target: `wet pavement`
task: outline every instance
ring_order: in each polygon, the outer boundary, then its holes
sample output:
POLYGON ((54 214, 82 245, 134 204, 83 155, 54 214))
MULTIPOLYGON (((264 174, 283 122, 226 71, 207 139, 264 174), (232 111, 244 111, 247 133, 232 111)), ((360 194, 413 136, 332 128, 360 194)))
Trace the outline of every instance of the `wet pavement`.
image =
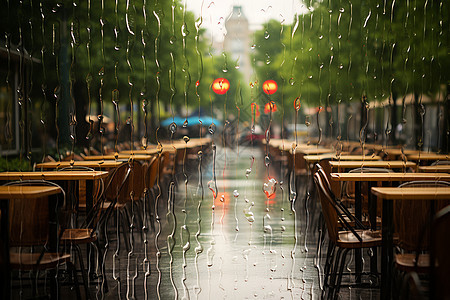
MULTIPOLYGON (((321 294, 321 277, 316 266, 318 215, 313 196, 305 203, 305 196, 307 177, 300 178, 296 191, 295 205, 291 206, 288 179, 278 175, 287 171, 276 169, 275 164, 270 165, 270 177, 277 181, 274 190, 267 176, 267 168, 264 164, 264 153, 260 148, 234 149, 217 147, 215 170, 213 160, 202 166, 201 174, 196 166, 190 166, 187 183, 182 172, 177 174, 177 181, 172 191, 164 191, 158 200, 158 220, 153 231, 150 225, 148 231, 136 230, 140 227, 138 218, 134 222, 136 227, 129 252, 125 248, 122 235, 117 236, 113 219, 109 223, 108 243, 104 252, 108 290, 103 285, 91 283, 90 289, 97 299, 288 299, 319 299, 321 294), (269 200, 265 193, 270 195, 274 191, 269 200), (116 246, 119 237, 120 247, 116 246), (172 207, 168 214, 167 207, 172 207), (217 195, 214 200, 213 191, 217 195)), ((340 299, 379 299, 378 289, 366 290, 343 288, 340 299)), ((326 250, 322 251, 320 264, 323 268, 326 250)), ((67 292, 69 298, 75 293, 67 292)))
MULTIPOLYGON (((145 292, 142 253, 143 243, 136 237, 137 276, 133 293, 125 281, 127 277, 126 253, 122 253, 120 266, 121 290, 122 296, 132 296, 134 291, 136 298, 143 298, 147 291, 149 299, 209 299, 217 297, 224 299, 315 299, 320 295, 319 278, 313 263, 315 245, 309 244, 314 238, 308 238, 308 252, 305 247, 305 233, 306 225, 305 214, 294 212, 288 199, 289 193, 288 179, 281 179, 275 166, 270 165, 270 174, 277 182, 274 195, 269 200, 264 192, 264 184, 267 180, 267 169, 263 162, 264 155, 260 148, 250 149, 234 149, 217 147, 215 170, 216 181, 214 185, 213 161, 202 167, 201 182, 197 173, 189 172, 187 187, 182 174, 178 174, 175 196, 174 216, 162 207, 160 213, 162 233, 156 239, 161 255, 157 266, 156 260, 155 241, 156 234, 152 232, 149 237, 149 244, 152 245, 149 257, 151 268, 145 292), (218 194, 214 201, 213 191, 218 194), (252 167, 252 156, 255 160, 252 167), (172 245, 174 250, 168 251, 172 245), (174 245, 171 239, 173 234, 174 245)), ((110 281, 112 289, 106 296, 117 297, 118 281, 110 281)), ((136 268, 133 264, 129 274, 136 275, 136 268)), ((298 199, 297 210, 302 206, 298 199)), ((115 245, 111 242, 110 249, 114 249, 115 245)), ((106 264, 111 267, 111 261, 106 264)))

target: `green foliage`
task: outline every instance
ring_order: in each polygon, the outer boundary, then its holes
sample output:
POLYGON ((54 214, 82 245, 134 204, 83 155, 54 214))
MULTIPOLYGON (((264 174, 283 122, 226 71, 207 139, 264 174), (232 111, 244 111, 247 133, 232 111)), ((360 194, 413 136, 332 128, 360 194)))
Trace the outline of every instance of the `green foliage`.
POLYGON ((449 4, 441 1, 390 1, 373 0, 369 1, 310 1, 310 12, 297 17, 299 21, 285 27, 280 37, 281 27, 280 22, 270 20, 264 28, 255 34, 258 47, 255 55, 258 77, 263 78, 269 77, 286 79, 287 83, 284 95, 289 106, 296 97, 301 97, 303 103, 312 106, 354 101, 360 101, 365 97, 368 101, 385 99, 393 95, 404 95, 410 93, 435 95, 443 84, 447 84, 449 79, 446 70, 449 66, 450 60, 446 53, 448 48, 448 32, 449 4), (264 63, 268 53, 271 57, 271 64, 264 63), (288 47, 284 53, 281 42, 288 47), (263 38, 269 31, 270 39, 263 38))
POLYGON ((0 157, 0 172, 11 171, 29 171, 32 169, 30 165, 29 161, 26 160, 21 158, 16 157, 14 158, 8 158, 0 157))

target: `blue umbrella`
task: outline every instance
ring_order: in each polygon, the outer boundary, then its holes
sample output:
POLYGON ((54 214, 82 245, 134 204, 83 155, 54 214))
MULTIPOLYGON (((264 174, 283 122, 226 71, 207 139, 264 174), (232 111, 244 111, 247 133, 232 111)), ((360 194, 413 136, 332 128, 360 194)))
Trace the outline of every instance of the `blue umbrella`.
MULTIPOLYGON (((161 122, 161 126, 166 127, 173 123, 174 121, 177 126, 182 126, 186 119, 179 116, 175 116, 174 118, 170 117, 161 122)), ((220 121, 214 118, 207 116, 200 116, 200 119, 203 125, 204 126, 208 126, 213 122, 216 126, 220 126, 221 125, 220 121)), ((192 126, 199 125, 199 117, 197 116, 191 116, 187 118, 188 123, 188 127, 192 126)))
POLYGON ((170 125, 171 123, 175 122, 177 126, 182 126, 185 120, 185 118, 181 118, 180 116, 175 116, 174 118, 170 117, 161 122, 161 126, 166 127, 170 125))
MULTIPOLYGON (((218 120, 209 116, 200 116, 200 121, 202 122, 203 126, 208 126, 212 123, 213 123, 217 126, 220 126, 221 124, 222 123, 218 120)), ((189 126, 199 125, 199 117, 197 116, 191 116, 187 118, 189 126)))

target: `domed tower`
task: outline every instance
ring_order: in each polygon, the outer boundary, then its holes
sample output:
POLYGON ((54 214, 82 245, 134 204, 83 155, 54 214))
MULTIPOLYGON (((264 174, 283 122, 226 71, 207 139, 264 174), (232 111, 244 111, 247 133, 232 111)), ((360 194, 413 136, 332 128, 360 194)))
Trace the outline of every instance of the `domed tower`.
POLYGON ((250 33, 248 20, 243 13, 241 6, 234 6, 231 14, 225 22, 227 33, 224 39, 224 50, 230 55, 228 63, 233 66, 237 63, 245 81, 245 84, 249 82, 252 70, 250 60, 250 33))

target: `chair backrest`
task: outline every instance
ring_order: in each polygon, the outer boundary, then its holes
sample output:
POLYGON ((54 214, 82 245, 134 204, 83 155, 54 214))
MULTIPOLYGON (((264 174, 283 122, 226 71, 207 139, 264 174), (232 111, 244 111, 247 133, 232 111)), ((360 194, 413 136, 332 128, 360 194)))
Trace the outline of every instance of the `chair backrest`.
POLYGON ((341 187, 340 183, 335 181, 331 181, 331 177, 330 175, 332 171, 332 169, 330 165, 331 158, 327 158, 320 160, 316 165, 317 168, 317 164, 321 166, 327 179, 327 180, 332 191, 335 195, 341 195, 341 187))
POLYGON ((338 231, 337 226, 338 222, 338 218, 336 210, 332 206, 332 200, 330 192, 330 188, 326 180, 326 176, 321 168, 313 174, 313 178, 314 176, 314 181, 316 185, 317 193, 319 197, 322 208, 322 212, 325 220, 329 237, 332 242, 336 243, 337 239, 337 233, 338 231))
POLYGON ((151 189, 151 188, 155 186, 157 177, 158 176, 158 172, 161 167, 161 158, 162 158, 159 154, 157 158, 156 156, 152 161, 149 162, 147 179, 146 179, 148 184, 147 188, 151 189))
POLYGON ((447 238, 448 230, 450 227, 450 204, 437 213, 433 224, 433 228, 431 238, 431 252, 435 262, 432 271, 432 275, 431 290, 434 294, 432 299, 450 299, 450 286, 448 283, 448 276, 450 269, 450 257, 449 253, 450 245, 450 239, 447 238))
MULTIPOLYGON (((399 239, 399 246, 408 251, 421 251, 429 249, 429 245, 431 225, 430 219, 431 207, 432 203, 437 211, 450 203, 448 200, 431 201, 420 200, 408 201, 401 201, 399 200, 394 202, 394 223, 399 239)), ((406 182, 400 185, 399 188, 408 187, 446 187, 450 186, 450 182, 440 181, 412 181, 410 182, 406 182)))
POLYGON ((130 173, 130 169, 128 164, 123 164, 118 167, 109 171, 108 177, 105 181, 105 186, 104 195, 106 199, 111 201, 115 199, 118 195, 120 190, 124 188, 123 186, 128 182, 126 180, 130 173))
POLYGON ((143 164, 138 161, 135 160, 129 163, 131 170, 129 177, 127 181, 128 182, 127 186, 122 189, 119 193, 118 202, 124 204, 129 202, 133 200, 138 200, 142 195, 144 191, 145 187, 145 175, 147 170, 147 166, 143 164), (133 193, 133 196, 130 194, 133 193))
MULTIPOLYGON (((9 204, 9 243, 11 247, 28 246, 42 246, 48 241, 49 225, 49 213, 47 197, 31 199, 10 199, 9 204)), ((59 187, 65 197, 63 189, 57 184, 43 180, 27 180, 25 181, 10 182, 4 185, 13 186, 21 185, 26 186, 33 185, 43 186, 41 185, 59 187)))

